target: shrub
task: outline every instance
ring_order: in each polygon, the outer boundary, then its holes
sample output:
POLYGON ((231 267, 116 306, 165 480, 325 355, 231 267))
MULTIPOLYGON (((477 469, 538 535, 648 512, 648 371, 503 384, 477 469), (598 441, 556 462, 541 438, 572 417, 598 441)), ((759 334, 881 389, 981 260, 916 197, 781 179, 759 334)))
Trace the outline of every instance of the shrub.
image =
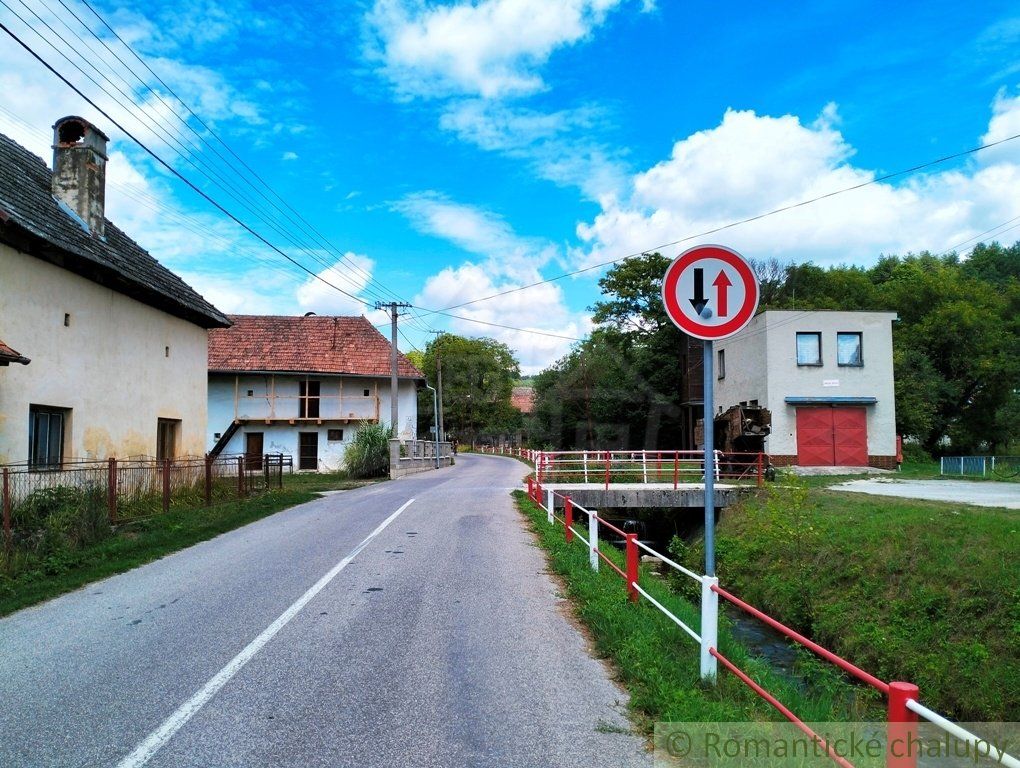
POLYGON ((389 444, 390 432, 384 425, 365 425, 358 430, 353 441, 346 451, 344 457, 344 467, 349 476, 356 478, 367 478, 378 477, 386 474, 389 467, 389 444))
POLYGON ((80 488, 59 486, 42 489, 34 492, 14 509, 13 523, 22 547, 41 554, 45 554, 66 548, 76 549, 104 538, 110 533, 105 489, 99 486, 88 486, 80 488))

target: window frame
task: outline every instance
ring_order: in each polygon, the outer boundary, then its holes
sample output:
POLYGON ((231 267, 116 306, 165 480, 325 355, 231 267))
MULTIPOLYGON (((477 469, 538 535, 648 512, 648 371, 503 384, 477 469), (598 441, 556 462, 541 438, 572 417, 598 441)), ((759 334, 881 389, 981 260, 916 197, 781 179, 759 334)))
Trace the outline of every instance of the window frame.
POLYGON ((321 380, 304 379, 299 381, 299 418, 306 419, 317 419, 321 418, 320 414, 321 380))
POLYGON ((28 466, 32 471, 60 471, 63 467, 67 437, 68 425, 71 409, 37 404, 29 404, 29 433, 28 466), (37 440, 39 436, 38 421, 40 416, 46 416, 46 460, 41 462, 37 460, 38 447, 37 440), (53 460, 53 452, 50 444, 52 436, 52 427, 51 420, 55 417, 59 418, 59 441, 55 460, 53 460))
POLYGON ((159 417, 157 421, 156 456, 156 461, 173 460, 177 458, 178 449, 181 433, 182 420, 178 419, 166 418, 159 417))
POLYGON ((725 349, 719 349, 717 352, 717 359, 716 363, 717 371, 717 380, 723 380, 726 376, 726 370, 725 349))
POLYGON ((836 335, 836 343, 837 365, 840 367, 864 367, 863 352, 863 332, 859 331, 838 331, 836 335), (858 342, 857 346, 858 358, 858 362, 845 362, 841 361, 840 338, 844 336, 856 336, 858 342))
POLYGON ((823 366, 824 362, 822 347, 822 335, 821 331, 799 331, 795 333, 795 356, 796 364, 800 367, 819 367, 823 366), (799 341, 802 336, 814 336, 817 342, 817 362, 802 362, 800 354, 800 345, 799 341))

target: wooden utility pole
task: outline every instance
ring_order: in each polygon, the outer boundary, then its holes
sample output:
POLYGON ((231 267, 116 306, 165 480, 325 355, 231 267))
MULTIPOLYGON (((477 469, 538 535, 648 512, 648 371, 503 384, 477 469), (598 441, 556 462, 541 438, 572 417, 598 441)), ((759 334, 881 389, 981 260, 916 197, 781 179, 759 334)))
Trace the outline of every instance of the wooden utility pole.
POLYGON ((410 308, 410 304, 398 302, 382 303, 378 301, 375 305, 375 309, 389 309, 391 316, 391 436, 397 439, 399 430, 398 413, 398 348, 397 344, 398 332, 398 308, 410 308))

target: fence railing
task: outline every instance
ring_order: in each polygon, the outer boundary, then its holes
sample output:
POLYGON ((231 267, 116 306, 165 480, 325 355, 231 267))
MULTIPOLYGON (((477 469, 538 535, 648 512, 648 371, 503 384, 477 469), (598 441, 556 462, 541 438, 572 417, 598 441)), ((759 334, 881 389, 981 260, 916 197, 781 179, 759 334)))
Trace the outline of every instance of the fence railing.
MULTIPOLYGON (((669 484, 675 489, 684 483, 696 483, 704 480, 704 451, 653 450, 634 451, 540 451, 535 453, 536 472, 539 482, 602 484, 606 489, 612 484, 669 484)), ((727 453, 715 451, 715 479, 733 481, 749 480, 761 486, 770 465, 765 453, 727 453)))
MULTIPOLYGON (((717 577, 699 574, 687 569, 637 539, 637 534, 623 531, 591 510, 574 503, 569 495, 547 488, 534 476, 528 476, 527 489, 530 500, 545 510, 549 525, 562 525, 568 544, 576 538, 588 548, 590 567, 597 572, 603 562, 624 579, 628 599, 636 603, 642 597, 673 622, 700 647, 700 671, 703 681, 715 682, 719 663, 774 708, 810 739, 816 742, 824 753, 843 768, 853 768, 852 764, 842 757, 793 712, 718 650, 718 602, 720 597, 862 682, 879 691, 887 700, 887 733, 886 768, 917 768, 918 752, 910 749, 897 751, 893 746, 907 744, 918 739, 918 717, 922 718, 976 750, 989 742, 921 705, 918 686, 905 682, 885 682, 814 642, 722 588, 717 577), (644 551, 665 565, 699 584, 701 597, 699 631, 677 616, 640 585, 640 551, 644 551), (601 550, 600 531, 605 527, 623 540, 625 551, 625 568, 621 568, 601 550), (587 517, 587 538, 574 526, 578 514, 587 517), (563 511, 562 517, 556 514, 557 500, 563 511)), ((996 763, 1011 768, 1020 768, 1020 760, 1004 753, 995 757, 996 763)))
POLYGON ((968 476, 991 477, 1014 478, 1020 476, 1020 456, 945 456, 940 458, 940 473, 944 476, 968 476))
POLYGON ((280 454, 267 454, 260 456, 247 455, 208 457, 189 457, 161 460, 149 458, 64 461, 59 468, 41 468, 27 464, 13 464, 0 467, 0 500, 2 504, 2 527, 5 545, 9 547, 33 529, 44 524, 43 518, 56 509, 78 510, 82 515, 105 515, 111 525, 169 512, 173 507, 209 505, 260 493, 272 488, 282 488, 284 468, 292 465, 292 457, 280 454))

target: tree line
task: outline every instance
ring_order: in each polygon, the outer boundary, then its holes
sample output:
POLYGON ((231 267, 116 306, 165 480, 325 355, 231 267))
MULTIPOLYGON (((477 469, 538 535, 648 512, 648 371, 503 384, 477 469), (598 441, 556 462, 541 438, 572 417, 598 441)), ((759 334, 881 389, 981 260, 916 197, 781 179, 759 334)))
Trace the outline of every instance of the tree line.
MULTIPOLYGON (((784 263, 776 259, 752 262, 761 284, 760 309, 890 310, 899 314, 893 330, 897 431, 932 455, 951 448, 952 452, 1003 451, 1020 438, 1020 241, 1011 246, 977 245, 968 257, 927 253, 881 257, 872 268, 784 263)), ((671 260, 655 252, 617 264, 598 282, 603 296, 592 308, 596 330, 535 379, 536 410, 525 426, 533 445, 562 449, 589 447, 674 448, 689 438, 684 389, 687 373, 683 355, 701 354, 666 317, 660 298, 661 278, 671 260)))

